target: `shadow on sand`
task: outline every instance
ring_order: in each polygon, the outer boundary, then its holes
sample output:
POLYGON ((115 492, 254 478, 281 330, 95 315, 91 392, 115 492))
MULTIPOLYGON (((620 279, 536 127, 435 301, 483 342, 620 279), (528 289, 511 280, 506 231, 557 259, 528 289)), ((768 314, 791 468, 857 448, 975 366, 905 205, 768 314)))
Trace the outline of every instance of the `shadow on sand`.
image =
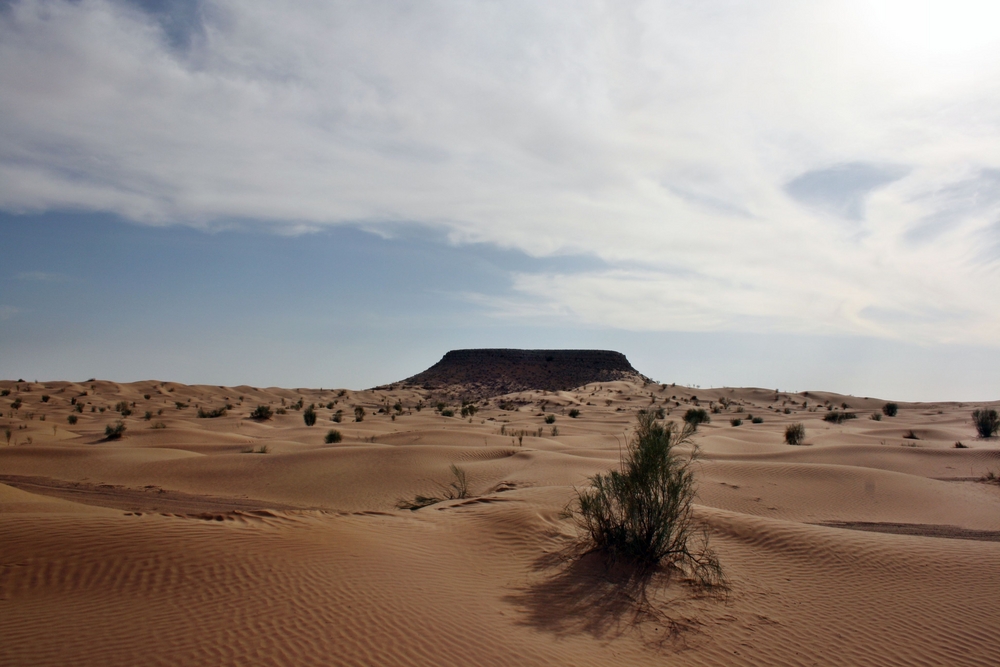
POLYGON ((569 548, 537 559, 532 570, 539 576, 538 580, 505 597, 505 601, 514 605, 524 613, 522 624, 560 635, 585 633, 606 640, 635 632, 643 643, 659 647, 669 644, 682 649, 684 636, 702 624, 691 615, 696 611, 689 603, 700 595, 671 572, 660 569, 640 571, 624 566, 608 565, 600 554, 580 553, 577 549, 569 548))

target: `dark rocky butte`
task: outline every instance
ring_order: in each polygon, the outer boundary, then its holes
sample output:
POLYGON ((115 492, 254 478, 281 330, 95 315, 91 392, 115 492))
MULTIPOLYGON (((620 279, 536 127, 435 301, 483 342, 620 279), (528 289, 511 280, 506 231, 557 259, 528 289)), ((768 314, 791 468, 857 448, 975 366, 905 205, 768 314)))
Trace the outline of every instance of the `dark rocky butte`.
POLYGON ((644 379, 631 365, 625 356, 619 352, 602 350, 531 350, 509 349, 465 349, 450 351, 436 364, 424 371, 401 382, 403 386, 413 386, 437 392, 455 390, 470 398, 480 399, 524 390, 570 390, 589 383, 631 379, 644 379))

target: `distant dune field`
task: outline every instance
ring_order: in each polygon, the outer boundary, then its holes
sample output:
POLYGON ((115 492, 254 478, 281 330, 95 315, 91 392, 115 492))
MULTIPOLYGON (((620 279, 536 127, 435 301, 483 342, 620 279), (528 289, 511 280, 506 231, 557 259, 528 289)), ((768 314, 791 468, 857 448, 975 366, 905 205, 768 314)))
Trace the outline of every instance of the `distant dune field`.
POLYGON ((696 389, 648 383, 640 378, 587 385, 572 391, 526 391, 478 400, 463 412, 460 390, 450 394, 397 386, 365 391, 196 386, 165 382, 0 382, 0 526, 0 665, 436 665, 997 665, 1000 658, 1000 486, 981 479, 1000 470, 998 442, 978 439, 969 416, 980 404, 900 403, 896 417, 882 415, 885 400, 812 392, 793 394, 762 389, 696 389), (638 409, 662 410, 666 420, 679 420, 692 406, 708 410, 712 422, 698 427, 698 511, 732 585, 727 597, 704 595, 676 578, 658 578, 644 607, 621 597, 598 561, 561 558, 578 533, 565 508, 588 477, 616 466, 638 409), (396 509, 398 501, 438 493, 453 464, 467 473, 472 496, 411 511, 396 509), (785 428, 799 422, 805 427, 804 445, 785 445, 785 428), (104 433, 120 419, 126 428, 116 440, 104 433), (249 418, 261 404, 273 412, 269 420, 249 418), (826 422, 829 408, 857 417, 826 422), (311 405, 317 421, 308 427, 303 416, 311 405))

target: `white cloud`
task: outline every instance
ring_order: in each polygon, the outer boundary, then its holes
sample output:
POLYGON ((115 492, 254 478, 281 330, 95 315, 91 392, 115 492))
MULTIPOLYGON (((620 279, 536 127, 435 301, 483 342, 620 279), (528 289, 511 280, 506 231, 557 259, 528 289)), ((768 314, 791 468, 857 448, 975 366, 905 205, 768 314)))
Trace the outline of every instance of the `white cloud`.
POLYGON ((993 7, 982 3, 735 3, 599 2, 421 3, 205 1, 188 26, 109 0, 22 0, 0 12, 0 208, 13 211, 77 208, 112 211, 141 222, 209 225, 240 218, 269 221, 293 234, 328 224, 422 223, 442 227, 455 242, 492 242, 532 253, 595 253, 616 268, 596 273, 516 276, 517 299, 495 306, 505 312, 556 312, 578 321, 640 329, 858 332, 928 342, 999 341, 997 253, 996 206, 972 206, 956 192, 1000 167, 1000 51, 993 7), (877 165, 845 186, 843 165, 877 165), (806 183, 804 206, 790 195, 790 183, 806 183))

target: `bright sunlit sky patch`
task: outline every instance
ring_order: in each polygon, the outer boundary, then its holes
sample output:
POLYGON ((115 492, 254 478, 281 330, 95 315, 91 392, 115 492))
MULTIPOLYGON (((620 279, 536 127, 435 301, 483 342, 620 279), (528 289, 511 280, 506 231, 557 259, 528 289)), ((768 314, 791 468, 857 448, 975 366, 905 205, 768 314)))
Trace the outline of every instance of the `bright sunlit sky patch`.
POLYGON ((624 351, 640 370, 660 380, 709 385, 750 385, 927 399, 996 399, 1000 327, 1000 8, 987 2, 309 2, 98 0, 0 0, 0 240, 6 256, 0 274, 0 375, 52 379, 94 375, 124 380, 152 377, 190 382, 363 387, 398 379, 423 369, 452 347, 605 347, 624 351))

